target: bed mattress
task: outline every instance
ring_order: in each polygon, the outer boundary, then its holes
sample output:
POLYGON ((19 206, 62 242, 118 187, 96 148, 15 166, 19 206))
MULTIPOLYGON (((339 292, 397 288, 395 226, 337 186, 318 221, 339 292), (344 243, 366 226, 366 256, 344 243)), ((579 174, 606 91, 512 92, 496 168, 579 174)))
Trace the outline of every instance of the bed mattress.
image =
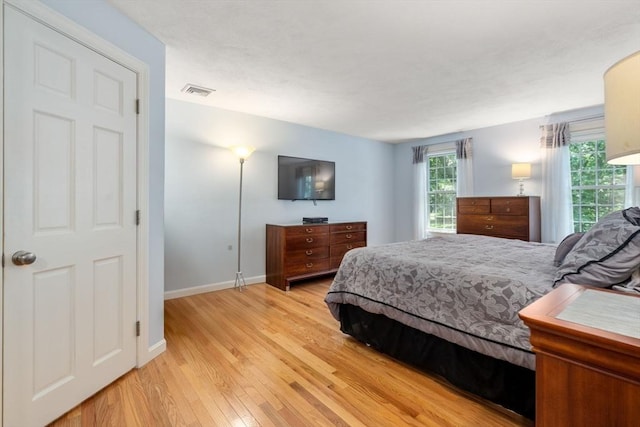
POLYGON ((533 370, 535 366, 535 358, 529 342, 529 331, 517 315, 518 311, 550 291, 557 267, 553 265, 555 245, 475 235, 444 235, 421 240, 351 250, 345 256, 325 299, 333 316, 340 321, 340 304, 348 304, 360 307, 369 313, 380 314, 414 328, 477 352, 533 370))

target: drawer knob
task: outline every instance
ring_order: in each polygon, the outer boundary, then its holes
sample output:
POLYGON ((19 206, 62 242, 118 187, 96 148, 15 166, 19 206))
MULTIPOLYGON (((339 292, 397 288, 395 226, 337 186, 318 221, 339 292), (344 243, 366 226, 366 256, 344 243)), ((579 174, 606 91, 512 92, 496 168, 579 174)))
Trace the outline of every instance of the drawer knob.
POLYGON ((306 266, 307 268, 311 268, 313 267, 313 263, 307 263, 306 266))
POLYGON ((347 248, 349 250, 353 249, 353 247, 350 243, 349 245, 348 243, 347 248))
POLYGON ((313 254, 313 250, 308 250, 304 253, 309 256, 313 254))
POLYGON ((354 236, 350 235, 352 234, 348 234, 344 237, 346 237, 346 239, 350 239, 354 236))
POLYGON ((491 221, 495 218, 492 216, 487 216, 485 219, 488 221, 491 221))
POLYGON ((492 225, 485 225, 485 229, 490 230, 491 230, 495 227, 492 225))
POLYGON ((313 229, 311 228, 307 228, 304 230, 308 233, 312 233, 313 231, 313 229))
POLYGON ((306 239, 307 244, 308 243, 312 243, 314 240, 314 239, 309 237, 309 238, 306 239))
POLYGON ((507 207, 506 212, 510 212, 511 210, 512 209, 508 208, 507 207))
POLYGON ((347 230, 351 230, 353 227, 351 225, 347 225, 346 228, 347 230))

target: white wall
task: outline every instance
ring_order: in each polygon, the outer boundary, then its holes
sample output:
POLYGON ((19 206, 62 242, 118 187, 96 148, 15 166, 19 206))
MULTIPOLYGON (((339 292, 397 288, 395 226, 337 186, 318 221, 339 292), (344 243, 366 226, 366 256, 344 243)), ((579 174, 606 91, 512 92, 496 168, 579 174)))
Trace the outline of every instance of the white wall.
POLYGON ((173 100, 167 100, 165 210, 165 290, 171 292, 206 285, 223 287, 233 284, 236 270, 239 175, 239 161, 226 147, 233 145, 252 145, 257 149, 245 163, 243 191, 242 270, 247 281, 265 280, 265 223, 300 223, 302 216, 327 216, 331 220, 368 220, 368 237, 370 246, 394 241, 394 212, 393 208, 394 174, 393 145, 280 121, 173 100), (311 201, 277 201, 277 158, 278 154, 336 161, 336 201, 318 201, 315 207, 311 201))
POLYGON ((164 174, 165 84, 165 45, 148 33, 104 0, 85 0, 81 1, 55 0, 42 0, 43 3, 79 24, 133 56, 149 65, 149 90, 150 96, 149 127, 149 154, 148 161, 150 185, 149 192, 149 269, 148 273, 149 285, 149 347, 153 346, 164 339, 164 233, 163 225, 164 193, 164 174))
POLYGON ((518 181, 511 178, 511 164, 525 162, 532 163, 532 178, 524 181, 525 194, 540 196, 541 186, 540 141, 541 133, 540 126, 548 123, 574 120, 604 114, 602 105, 578 110, 558 113, 543 117, 496 126, 432 137, 399 144, 395 148, 395 178, 397 191, 395 193, 395 236, 398 241, 413 239, 413 219, 412 206, 413 194, 411 168, 412 152, 411 147, 426 144, 435 144, 468 137, 473 137, 474 196, 503 196, 516 195, 519 191, 518 181))

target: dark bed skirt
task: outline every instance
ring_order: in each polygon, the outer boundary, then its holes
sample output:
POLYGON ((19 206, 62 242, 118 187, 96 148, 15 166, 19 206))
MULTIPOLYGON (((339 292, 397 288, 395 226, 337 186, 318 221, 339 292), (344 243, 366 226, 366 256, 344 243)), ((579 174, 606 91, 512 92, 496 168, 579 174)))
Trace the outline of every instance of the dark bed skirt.
POLYGON ((383 315, 369 313, 356 306, 346 304, 340 306, 341 331, 385 354, 423 370, 443 377, 453 385, 514 411, 530 419, 534 419, 535 409, 535 371, 478 353, 402 324, 383 315))

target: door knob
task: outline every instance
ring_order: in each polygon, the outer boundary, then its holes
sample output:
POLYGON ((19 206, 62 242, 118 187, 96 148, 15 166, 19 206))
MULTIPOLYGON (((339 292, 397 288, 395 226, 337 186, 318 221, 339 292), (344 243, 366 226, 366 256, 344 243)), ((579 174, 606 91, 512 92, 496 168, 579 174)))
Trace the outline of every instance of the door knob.
POLYGON ((37 257, 34 253, 20 250, 16 252, 12 255, 12 262, 16 265, 20 266, 21 265, 27 265, 31 264, 35 262, 37 257))

